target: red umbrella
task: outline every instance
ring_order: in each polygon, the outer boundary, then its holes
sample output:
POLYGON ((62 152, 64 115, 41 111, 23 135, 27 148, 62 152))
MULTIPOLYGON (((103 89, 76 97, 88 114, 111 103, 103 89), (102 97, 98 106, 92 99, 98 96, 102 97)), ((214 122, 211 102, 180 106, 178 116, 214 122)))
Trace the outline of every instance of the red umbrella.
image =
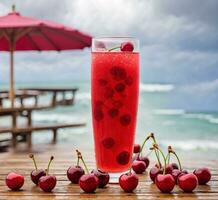
POLYGON ((28 17, 21 16, 18 12, 15 12, 15 6, 12 7, 12 12, 5 16, 0 17, 0 51, 10 51, 10 97, 12 106, 14 106, 14 93, 13 62, 13 55, 14 51, 26 51, 30 50, 39 51, 45 51, 53 50, 58 51, 76 49, 81 49, 91 46, 91 36, 83 33, 78 30, 56 23, 44 20, 41 20, 28 17))

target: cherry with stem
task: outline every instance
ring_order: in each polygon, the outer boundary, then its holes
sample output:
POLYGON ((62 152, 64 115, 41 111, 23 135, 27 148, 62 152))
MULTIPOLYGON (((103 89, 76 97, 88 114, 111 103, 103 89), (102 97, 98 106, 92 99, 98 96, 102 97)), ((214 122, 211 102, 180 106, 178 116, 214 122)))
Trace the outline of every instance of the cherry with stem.
POLYGON ((82 175, 79 180, 79 184, 80 188, 85 192, 90 193, 96 192, 95 191, 99 185, 99 180, 97 176, 93 173, 90 174, 87 166, 84 160, 80 151, 78 150, 76 150, 78 158, 81 160, 85 168, 85 170, 87 174, 82 175))
POLYGON ((126 173, 121 175, 119 178, 119 184, 122 189, 126 192, 131 192, 137 187, 139 180, 137 176, 135 175, 137 174, 132 173, 131 168, 130 168, 129 172, 126 173))
POLYGON ((36 184, 37 186, 39 181, 39 180, 41 177, 46 175, 46 174, 45 170, 41 169, 38 169, 37 166, 34 155, 32 154, 29 155, 29 156, 33 161, 33 165, 34 163, 35 170, 32 171, 30 175, 31 177, 32 182, 36 184))
POLYGON ((170 174, 166 174, 166 160, 168 156, 168 154, 166 158, 165 156, 161 149, 159 148, 157 144, 153 144, 153 148, 160 152, 160 153, 162 156, 164 161, 164 165, 163 174, 158 174, 155 179, 155 183, 159 190, 164 193, 170 193, 173 189, 175 185, 175 181, 172 175, 170 174))
POLYGON ((49 175, 49 171, 52 160, 53 162, 54 157, 52 155, 49 162, 46 171, 45 169, 46 175, 41 177, 39 180, 39 187, 45 192, 51 192, 54 188, 56 185, 56 181, 57 183, 56 177, 53 175, 49 175))
POLYGON ((80 157, 79 159, 78 155, 77 153, 77 164, 76 166, 72 166, 68 168, 67 173, 67 175, 68 179, 72 182, 70 183, 78 184, 79 182, 80 177, 85 174, 85 172, 81 166, 79 166, 80 157))

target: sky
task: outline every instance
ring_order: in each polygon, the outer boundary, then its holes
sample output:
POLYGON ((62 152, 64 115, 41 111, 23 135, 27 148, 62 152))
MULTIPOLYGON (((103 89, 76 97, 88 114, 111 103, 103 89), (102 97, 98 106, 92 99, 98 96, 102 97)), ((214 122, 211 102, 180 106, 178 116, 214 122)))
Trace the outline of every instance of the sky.
MULTIPOLYGON (((140 41, 140 59, 141 83, 174 84, 182 93, 184 98, 194 97, 196 105, 206 109, 218 109, 216 102, 218 102, 218 10, 218 1, 214 0, 139 0, 112 0, 108 1, 98 0, 61 0, 63 1, 55 0, 0 0, 0 16, 8 13, 11 9, 12 4, 16 4, 16 10, 27 16, 50 20, 65 24, 81 30, 90 34, 94 37, 103 36, 130 36, 137 37, 140 41)), ((16 82, 41 81, 65 81, 86 80, 90 80, 90 49, 86 49, 82 51, 71 51, 59 53, 54 52, 30 53, 16 53, 15 58, 15 76, 16 82)), ((9 65, 9 58, 7 53, 0 52, 0 82, 7 82, 9 75, 8 67, 9 65)))

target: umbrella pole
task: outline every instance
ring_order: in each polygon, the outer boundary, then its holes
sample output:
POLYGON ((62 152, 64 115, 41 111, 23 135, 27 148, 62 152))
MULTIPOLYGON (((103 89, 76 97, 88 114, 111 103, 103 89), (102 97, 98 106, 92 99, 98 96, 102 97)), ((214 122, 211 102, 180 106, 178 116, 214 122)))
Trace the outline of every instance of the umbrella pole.
POLYGON ((12 43, 10 50, 10 92, 9 94, 11 102, 11 107, 14 107, 14 52, 13 45, 12 43))

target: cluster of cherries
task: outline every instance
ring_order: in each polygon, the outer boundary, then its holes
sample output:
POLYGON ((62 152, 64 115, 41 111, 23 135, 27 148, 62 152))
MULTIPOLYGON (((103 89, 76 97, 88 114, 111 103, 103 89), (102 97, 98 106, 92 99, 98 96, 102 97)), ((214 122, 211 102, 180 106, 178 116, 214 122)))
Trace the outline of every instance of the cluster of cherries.
MULTIPOLYGON (((84 160, 81 153, 76 149, 77 155, 77 162, 76 166, 72 166, 68 168, 67 172, 67 176, 71 183, 75 184, 79 184, 80 188, 85 192, 90 193, 94 192, 98 188, 104 188, 108 183, 110 178, 109 174, 98 169, 93 169, 90 173, 84 160), (80 159, 84 166, 85 170, 79 165, 80 159)), ((53 175, 49 175, 49 169, 51 162, 55 157, 51 156, 48 166, 46 170, 40 169, 37 168, 36 162, 33 154, 31 154, 30 157, 33 161, 35 168, 30 175, 32 182, 37 185, 45 192, 51 192, 55 188, 57 181, 56 177, 53 175)), ((137 187, 138 183, 138 178, 135 173, 131 173, 131 169, 130 172, 125 174, 122 174, 119 179, 119 183, 122 189, 127 192, 131 192, 137 187)), ((24 181, 24 176, 13 172, 12 172, 7 175, 5 180, 8 187, 12 190, 16 191, 22 188, 24 181)))
MULTIPOLYGON (((182 168, 180 160, 178 156, 171 146, 168 147, 168 152, 166 157, 163 152, 159 147, 157 143, 153 133, 151 133, 143 142, 142 146, 135 144, 134 149, 135 156, 133 157, 133 161, 132 166, 128 173, 122 174, 119 178, 119 184, 122 189, 126 192, 132 192, 138 185, 139 180, 137 174, 141 174, 145 172, 149 165, 150 161, 148 156, 142 156, 142 151, 144 147, 146 142, 150 139, 152 139, 153 143, 152 147, 150 148, 151 152, 155 152, 157 162, 154 167, 151 168, 149 174, 150 178, 160 191, 165 193, 169 193, 172 191, 176 184, 185 192, 192 192, 196 188, 198 184, 201 185, 207 184, 211 178, 211 173, 208 168, 205 167, 193 170, 193 173, 190 173, 186 170, 182 168), (179 163, 170 163, 170 158, 171 154, 175 156, 178 162, 179 163), (161 161, 160 157, 162 157, 163 165, 161 161)), ((108 183, 110 178, 109 174, 98 169, 94 169, 90 173, 80 151, 76 150, 77 154, 77 162, 76 166, 72 166, 68 168, 67 172, 67 176, 71 183, 75 184, 79 184, 80 188, 85 192, 90 193, 94 192, 98 188, 104 188, 108 183), (80 160, 83 163, 85 170, 79 165, 80 160)), ((43 191, 47 192, 51 192, 55 188, 57 180, 54 175, 49 175, 49 171, 50 165, 54 158, 52 155, 51 157, 46 170, 40 169, 37 168, 36 162, 33 154, 31 154, 30 157, 33 161, 35 168, 30 175, 32 182, 40 187, 43 191)), ((5 182, 7 186, 12 190, 19 190, 23 186, 24 182, 24 178, 22 175, 12 172, 7 175, 5 182)))
POLYGON ((168 152, 166 157, 163 152, 159 147, 157 143, 153 133, 152 133, 143 141, 142 147, 138 144, 134 144, 134 153, 136 153, 132 166, 133 170, 138 174, 142 174, 145 171, 149 164, 149 158, 146 156, 143 157, 141 154, 145 144, 149 139, 153 139, 153 144, 150 150, 155 152, 156 158, 157 158, 157 162, 154 167, 151 168, 149 174, 151 179, 156 185, 159 190, 164 193, 169 193, 172 191, 176 184, 185 192, 192 192, 196 188, 198 184, 203 185, 207 184, 211 178, 211 173, 208 168, 205 167, 196 169, 191 174, 186 170, 182 168, 180 160, 178 156, 171 146, 168 147, 168 152), (170 157, 173 153, 179 163, 170 163, 170 157), (164 165, 161 163, 160 154, 163 159, 164 165))
MULTIPOLYGON (((56 181, 57 183, 56 177, 53 175, 49 175, 49 171, 50 165, 54 158, 52 155, 51 157, 46 170, 40 169, 37 168, 36 162, 33 154, 30 154, 29 156, 33 161, 35 168, 36 169, 32 171, 30 175, 32 182, 40 187, 43 191, 47 192, 51 192, 54 188, 56 185, 56 181)), ((6 185, 12 190, 16 191, 20 189, 23 186, 24 182, 24 178, 22 175, 12 172, 8 174, 6 178, 6 185)))

